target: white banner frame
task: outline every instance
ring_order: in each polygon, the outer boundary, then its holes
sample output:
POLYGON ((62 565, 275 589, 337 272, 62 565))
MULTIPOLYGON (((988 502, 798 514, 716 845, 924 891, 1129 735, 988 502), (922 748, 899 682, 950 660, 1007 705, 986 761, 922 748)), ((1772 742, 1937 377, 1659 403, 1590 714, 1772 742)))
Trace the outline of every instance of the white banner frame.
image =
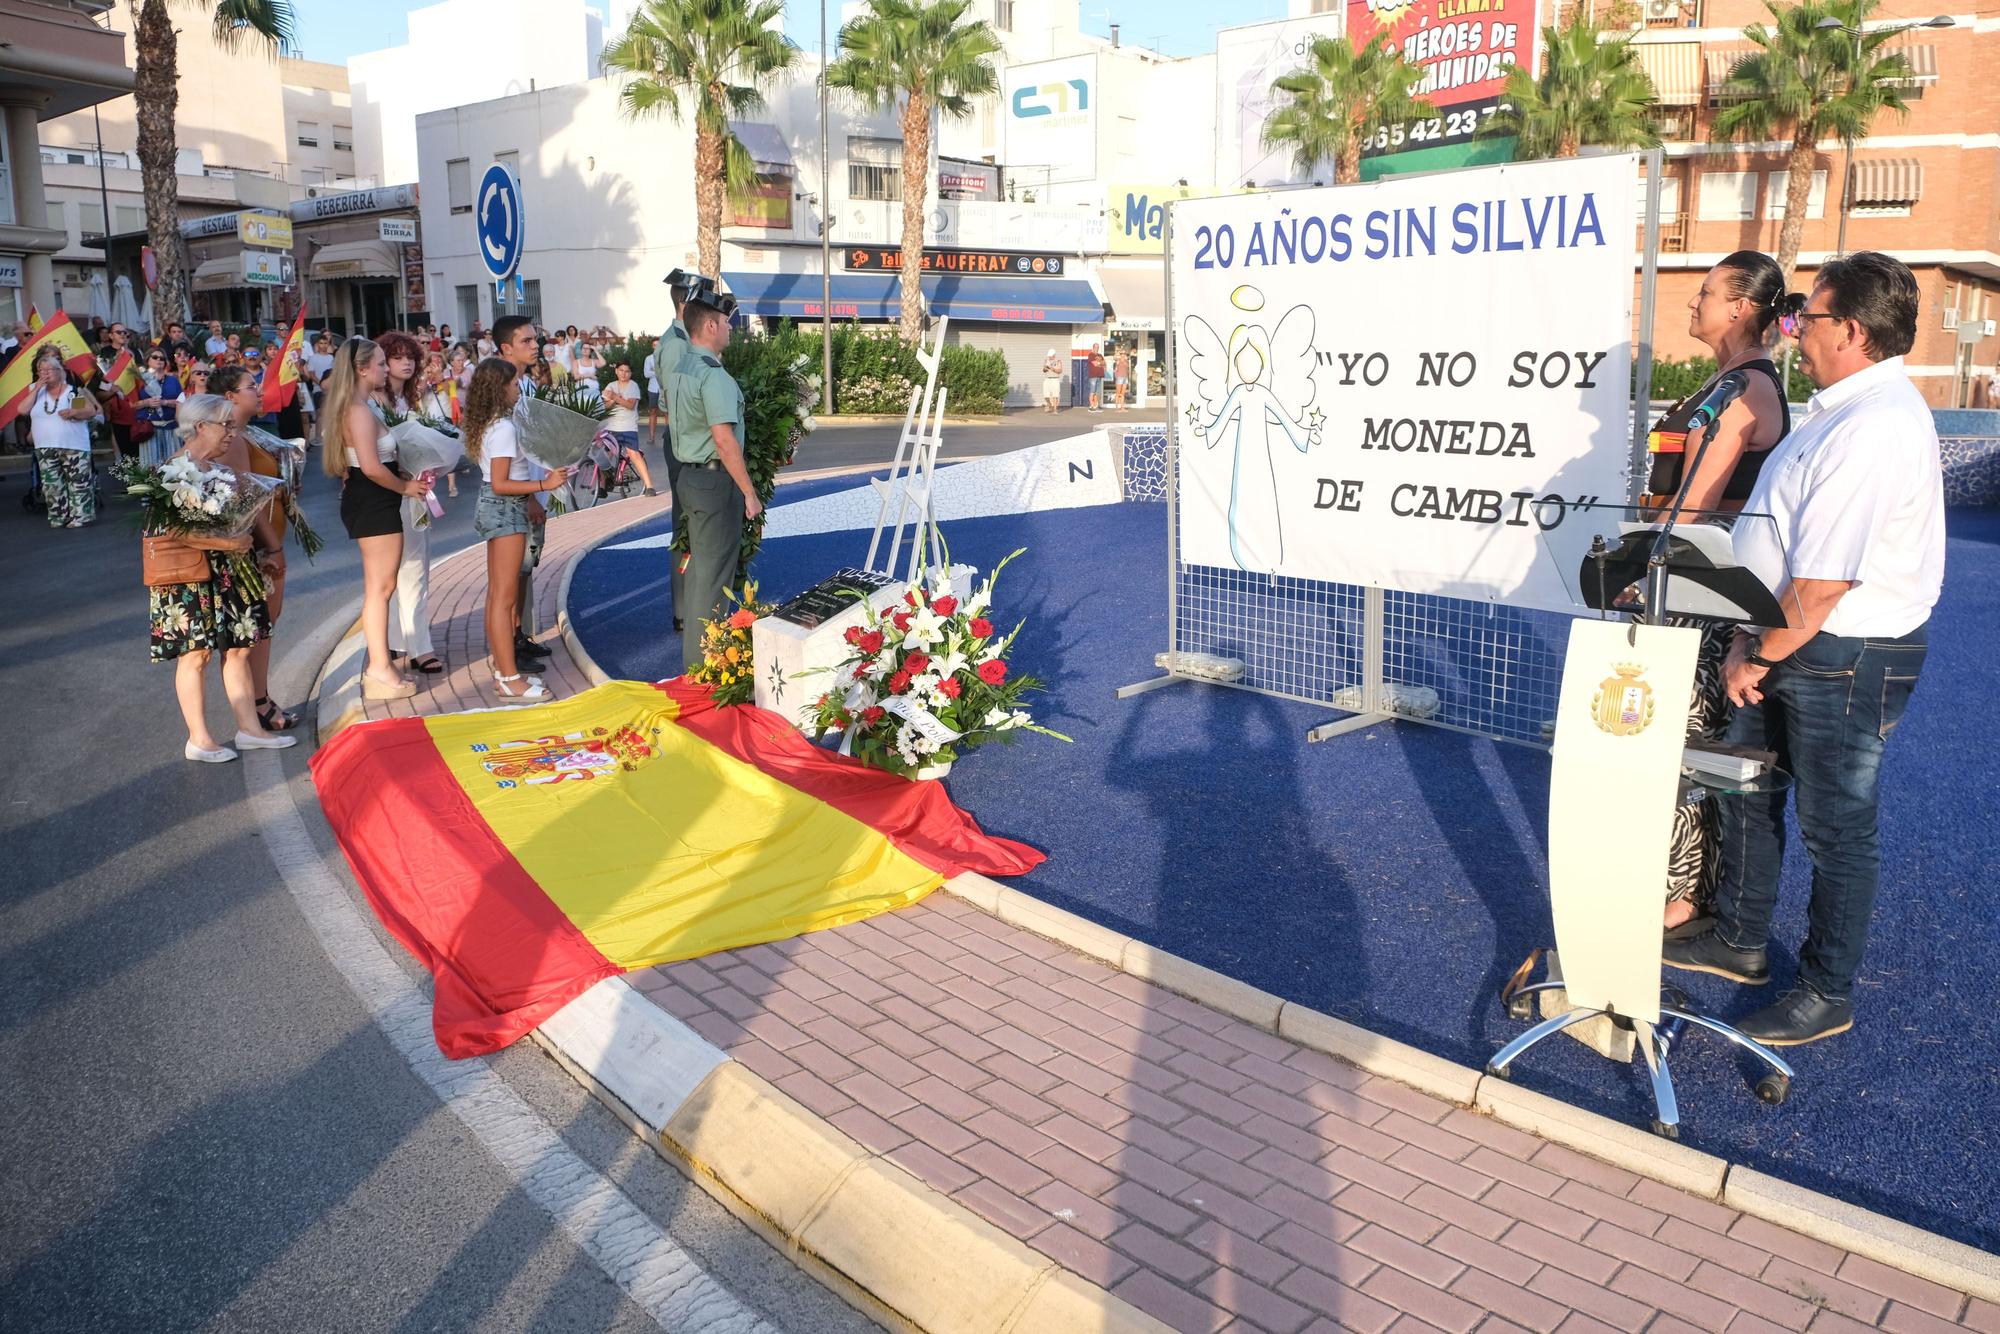
MULTIPOLYGON (((1126 698, 1180 682, 1206 682, 1302 702, 1334 705, 1347 715, 1309 730, 1308 741, 1319 741, 1396 718, 1546 749, 1550 740, 1547 730, 1532 736, 1490 727, 1469 726, 1433 716, 1386 678, 1385 653, 1390 589, 1327 585, 1359 596, 1361 625, 1358 679, 1335 698, 1261 686, 1230 677, 1226 664, 1189 661, 1204 656, 1183 651, 1182 565, 1179 469, 1181 393, 1177 378, 1179 326, 1174 275, 1176 208, 1168 206, 1162 257, 1166 273, 1165 474, 1168 538, 1168 645, 1157 661, 1166 674, 1119 688, 1117 698, 1126 698)), ((1629 156, 1645 168, 1646 198, 1641 210, 1640 289, 1633 369, 1628 501, 1636 500, 1642 487, 1653 375, 1661 175, 1665 152, 1657 148, 1629 156)), ((1403 179, 1446 176, 1489 169, 1477 166, 1406 175, 1403 179)), ((1559 683, 1560 657, 1552 664, 1557 677, 1546 684, 1552 698, 1559 683)), ((1399 600, 1425 600, 1425 595, 1394 593, 1399 600)))

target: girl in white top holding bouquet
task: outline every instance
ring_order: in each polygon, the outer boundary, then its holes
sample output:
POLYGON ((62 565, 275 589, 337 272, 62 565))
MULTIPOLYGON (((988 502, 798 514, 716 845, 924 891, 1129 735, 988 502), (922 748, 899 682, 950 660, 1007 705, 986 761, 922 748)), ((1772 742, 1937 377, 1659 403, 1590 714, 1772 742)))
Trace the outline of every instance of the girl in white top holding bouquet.
POLYGON ((488 584, 483 617, 495 692, 502 699, 540 701, 552 697, 539 677, 520 673, 514 646, 519 632, 524 558, 531 521, 525 498, 559 489, 567 479, 565 469, 547 470, 520 453, 512 413, 521 391, 515 367, 502 359, 486 358, 475 369, 464 403, 463 428, 467 456, 480 464, 482 482, 475 517, 475 531, 486 543, 488 584))

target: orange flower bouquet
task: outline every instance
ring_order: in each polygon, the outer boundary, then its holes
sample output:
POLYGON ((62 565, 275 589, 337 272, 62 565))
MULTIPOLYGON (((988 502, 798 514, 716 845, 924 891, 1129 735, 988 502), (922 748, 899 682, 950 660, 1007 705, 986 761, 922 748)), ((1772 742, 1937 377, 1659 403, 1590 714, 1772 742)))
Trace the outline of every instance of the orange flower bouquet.
POLYGON ((758 600, 755 582, 746 580, 740 598, 734 590, 724 590, 738 608, 725 617, 705 621, 701 630, 703 660, 687 674, 692 681, 710 685, 712 700, 720 707, 748 702, 754 695, 752 628, 756 621, 776 610, 774 605, 758 600))

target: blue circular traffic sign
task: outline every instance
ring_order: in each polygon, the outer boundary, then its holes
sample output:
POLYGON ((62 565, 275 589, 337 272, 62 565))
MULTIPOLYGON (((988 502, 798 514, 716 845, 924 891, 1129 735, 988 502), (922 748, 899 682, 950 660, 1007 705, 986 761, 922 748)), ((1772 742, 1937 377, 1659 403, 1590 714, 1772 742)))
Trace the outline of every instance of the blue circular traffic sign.
POLYGON ((496 163, 488 167, 481 181, 475 208, 475 224, 481 259, 494 279, 504 280, 512 276, 518 268, 524 248, 524 217, 519 183, 506 167, 496 163))

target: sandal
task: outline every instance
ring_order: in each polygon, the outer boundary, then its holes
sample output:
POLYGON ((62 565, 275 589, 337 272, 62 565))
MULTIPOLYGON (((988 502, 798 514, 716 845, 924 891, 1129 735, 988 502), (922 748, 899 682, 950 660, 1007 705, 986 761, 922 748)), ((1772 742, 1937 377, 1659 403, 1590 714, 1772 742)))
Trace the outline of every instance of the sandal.
POLYGON ((412 670, 426 674, 442 674, 446 669, 446 665, 436 654, 433 653, 407 659, 408 665, 412 670))
POLYGON ((281 732, 290 730, 298 725, 301 717, 297 711, 280 708, 267 696, 259 696, 255 702, 256 714, 260 724, 267 732, 281 732))
POLYGON ((362 678, 363 696, 365 700, 393 700, 412 698, 417 692, 417 687, 413 682, 403 681, 393 684, 386 683, 365 674, 362 678))
POLYGON ((495 693, 505 700, 538 701, 551 699, 552 695, 540 678, 521 674, 503 675, 496 672, 491 675, 496 684, 495 693))

